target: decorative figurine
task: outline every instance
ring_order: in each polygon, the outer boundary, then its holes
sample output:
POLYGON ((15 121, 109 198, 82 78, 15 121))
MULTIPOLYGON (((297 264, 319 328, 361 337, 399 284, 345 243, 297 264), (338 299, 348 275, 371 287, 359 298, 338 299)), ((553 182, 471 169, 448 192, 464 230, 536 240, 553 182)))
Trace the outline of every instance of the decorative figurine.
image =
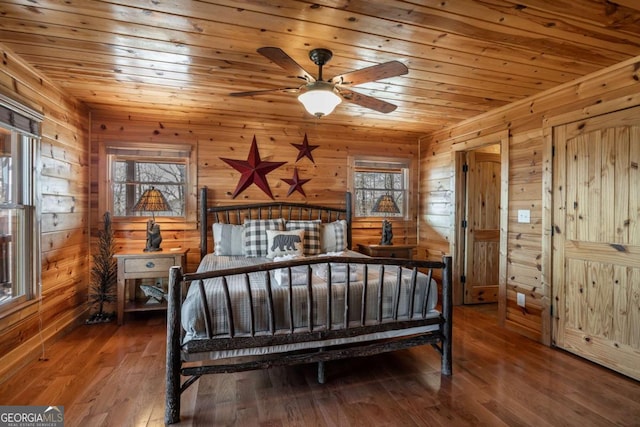
POLYGON ((143 252, 149 252, 162 251, 162 248, 159 247, 162 241, 162 237, 160 231, 160 226, 154 220, 150 219, 147 224, 147 233, 146 246, 143 252))
POLYGON ((392 223, 389 221, 385 219, 384 221, 383 219, 382 230, 382 236, 381 240, 380 245, 392 245, 393 232, 392 231, 392 223))

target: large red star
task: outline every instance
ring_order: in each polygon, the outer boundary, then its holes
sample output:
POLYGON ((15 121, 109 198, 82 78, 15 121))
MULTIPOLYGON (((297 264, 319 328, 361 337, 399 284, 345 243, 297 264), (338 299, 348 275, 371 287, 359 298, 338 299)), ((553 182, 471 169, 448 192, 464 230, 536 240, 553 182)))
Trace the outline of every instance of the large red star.
POLYGON ((290 185, 289 192, 288 190, 287 196, 291 195, 295 191, 299 192, 306 197, 306 195, 302 187, 306 183, 311 179, 300 179, 297 168, 294 169, 294 174, 292 179, 280 179, 290 185))
POLYGON ((306 133, 305 134, 304 139, 302 144, 297 144, 291 143, 292 146, 296 147, 299 151, 298 158, 297 156, 296 162, 302 158, 307 156, 314 164, 315 162, 311 153, 313 150, 319 147, 319 145, 309 145, 306 133))
POLYGON ((256 137, 254 135, 247 161, 223 158, 219 158, 241 173, 241 177, 235 190, 232 197, 234 198, 241 193, 252 184, 254 183, 271 198, 274 199, 267 180, 266 175, 270 172, 285 164, 287 162, 272 162, 262 161, 257 146, 256 137))

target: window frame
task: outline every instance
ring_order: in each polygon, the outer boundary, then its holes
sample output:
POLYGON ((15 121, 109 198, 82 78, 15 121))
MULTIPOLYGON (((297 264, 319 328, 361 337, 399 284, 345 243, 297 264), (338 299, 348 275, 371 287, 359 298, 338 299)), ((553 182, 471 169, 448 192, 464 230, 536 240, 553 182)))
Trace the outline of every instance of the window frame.
MULTIPOLYGON (((99 172, 100 176, 98 192, 98 208, 100 212, 111 212, 112 208, 113 192, 112 165, 113 151, 119 152, 121 157, 126 157, 125 151, 139 160, 157 158, 166 161, 176 160, 185 161, 186 171, 184 216, 171 216, 155 215, 155 221, 160 224, 181 224, 181 228, 185 230, 197 227, 197 217, 196 213, 197 203, 196 189, 197 181, 196 149, 195 144, 188 142, 183 144, 153 143, 113 141, 103 141, 99 147, 99 172)), ((140 215, 112 217, 114 229, 118 230, 133 222, 145 221, 153 215, 149 212, 141 212, 140 215)))
POLYGON ((411 187, 413 178, 412 173, 412 158, 408 157, 388 157, 368 155, 355 155, 349 157, 349 165, 350 169, 348 186, 353 195, 353 217, 357 220, 378 220, 385 217, 389 219, 400 221, 406 221, 411 218, 412 204, 412 194, 411 187), (374 171, 378 170, 383 174, 385 169, 390 172, 400 169, 403 175, 403 190, 393 190, 394 192, 403 191, 403 203, 401 207, 401 214, 395 215, 373 214, 359 215, 357 207, 358 200, 356 194, 356 173, 367 169, 374 171), (358 162, 371 163, 371 166, 358 165, 358 162), (390 165, 387 169, 383 165, 390 165))
POLYGON ((21 283, 14 283, 12 288, 19 289, 19 294, 0 304, 0 319, 14 319, 14 313, 23 312, 21 317, 30 315, 40 301, 42 289, 41 278, 41 187, 40 183, 41 161, 40 155, 41 147, 40 125, 44 117, 39 113, 0 94, 0 127, 9 132, 12 146, 11 154, 14 161, 12 176, 15 181, 12 185, 13 196, 10 201, 0 204, 0 208, 10 210, 18 210, 22 212, 18 221, 17 230, 11 235, 16 237, 11 260, 18 272, 12 280, 21 283))

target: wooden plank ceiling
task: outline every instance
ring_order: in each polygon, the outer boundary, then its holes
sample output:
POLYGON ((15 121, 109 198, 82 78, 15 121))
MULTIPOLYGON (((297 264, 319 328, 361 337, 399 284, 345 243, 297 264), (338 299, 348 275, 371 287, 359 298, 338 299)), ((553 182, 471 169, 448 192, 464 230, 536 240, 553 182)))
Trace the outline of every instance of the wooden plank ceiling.
POLYGON ((319 70, 308 58, 309 49, 322 47, 332 50, 335 57, 324 67, 324 78, 393 60, 401 61, 410 69, 406 75, 360 85, 352 90, 398 105, 397 110, 386 115, 349 103, 341 103, 334 113, 318 120, 346 127, 361 126, 428 133, 622 61, 640 54, 640 0, 565 0, 410 0, 324 0, 315 2, 280 0, 16 0, 0 2, 0 41, 96 111, 171 112, 172 117, 216 121, 225 119, 261 122, 314 123, 317 119, 307 114, 292 93, 275 93, 244 98, 230 97, 229 92, 258 90, 301 85, 299 80, 287 76, 287 72, 255 51, 262 46, 280 47, 316 78, 319 70))

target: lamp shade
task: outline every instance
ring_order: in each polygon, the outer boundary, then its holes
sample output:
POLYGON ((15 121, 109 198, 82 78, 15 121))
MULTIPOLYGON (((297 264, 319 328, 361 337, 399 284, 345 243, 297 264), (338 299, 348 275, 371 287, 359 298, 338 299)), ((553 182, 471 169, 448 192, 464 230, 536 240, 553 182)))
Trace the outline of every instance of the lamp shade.
POLYGON ((153 187, 145 190, 133 209, 133 211, 146 211, 155 212, 166 211, 170 211, 171 209, 167 201, 162 193, 157 189, 153 187))
POLYGON ((335 93, 332 85, 325 82, 318 81, 313 83, 307 91, 297 97, 298 99, 309 113, 319 118, 329 114, 341 103, 341 98, 335 93))
POLYGON ((386 194, 381 196, 377 199, 371 212, 374 213, 382 213, 386 214, 395 213, 400 213, 400 209, 391 195, 386 194))

